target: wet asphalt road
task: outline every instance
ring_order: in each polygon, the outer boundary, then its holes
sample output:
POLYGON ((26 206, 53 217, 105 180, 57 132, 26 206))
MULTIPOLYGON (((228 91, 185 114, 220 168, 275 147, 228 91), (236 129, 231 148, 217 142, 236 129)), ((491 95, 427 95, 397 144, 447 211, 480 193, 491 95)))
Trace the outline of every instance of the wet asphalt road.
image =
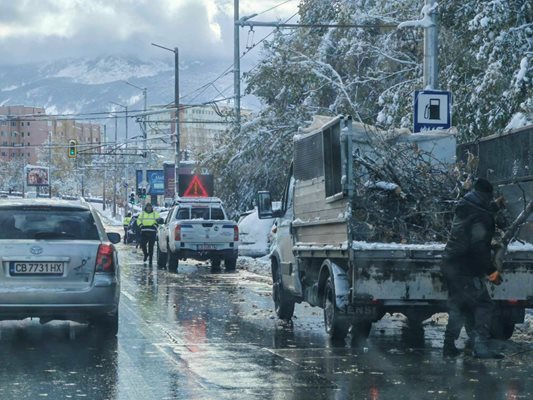
POLYGON ((401 316, 389 317, 374 326, 370 339, 360 342, 329 343, 323 330, 321 310, 301 305, 296 306, 296 318, 291 325, 281 323, 273 318, 269 279, 240 269, 236 273, 212 272, 207 264, 181 263, 178 274, 143 265, 140 254, 125 246, 119 245, 122 270, 122 288, 119 336, 113 340, 104 339, 85 325, 65 322, 53 322, 43 325, 34 320, 0 322, 0 399, 139 399, 367 399, 533 399, 533 347, 531 337, 516 335, 511 341, 496 343, 508 356, 504 361, 478 361, 467 356, 445 361, 441 355, 443 326, 436 323, 427 325, 424 332, 407 330, 401 316))

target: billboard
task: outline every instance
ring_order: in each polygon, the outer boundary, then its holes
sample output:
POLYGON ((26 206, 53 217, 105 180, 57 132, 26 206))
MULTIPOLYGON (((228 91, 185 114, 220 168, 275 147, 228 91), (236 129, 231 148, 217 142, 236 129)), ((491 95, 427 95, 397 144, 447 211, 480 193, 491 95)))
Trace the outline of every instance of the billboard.
POLYGON ((26 182, 27 186, 49 186, 49 168, 47 167, 36 166, 30 165, 25 166, 26 182))
POLYGON ((175 190, 175 171, 174 164, 164 164, 164 197, 167 198, 174 198, 175 190))
MULTIPOLYGON (((147 177, 147 181, 149 186, 147 192, 148 195, 165 195, 165 175, 164 170, 146 170, 147 177)), ((136 179, 137 189, 142 181, 142 177, 143 171, 138 169, 136 172, 136 179)))

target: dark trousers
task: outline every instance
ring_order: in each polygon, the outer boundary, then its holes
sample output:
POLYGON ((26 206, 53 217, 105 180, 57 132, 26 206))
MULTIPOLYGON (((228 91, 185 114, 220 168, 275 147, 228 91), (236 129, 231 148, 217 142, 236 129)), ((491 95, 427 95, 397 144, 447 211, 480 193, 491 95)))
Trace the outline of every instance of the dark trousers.
POLYGON ((128 231, 128 226, 126 225, 122 226, 124 227, 124 243, 125 243, 129 242, 127 241, 128 231))
POLYGON ((479 277, 457 276, 445 276, 448 289, 449 318, 445 333, 445 340, 456 340, 459 336, 462 326, 466 324, 467 329, 472 328, 476 338, 480 340, 486 340, 490 338, 490 329, 493 311, 493 303, 487 289, 483 278, 479 277))
POLYGON ((145 261, 148 256, 151 264, 153 258, 153 254, 154 246, 156 238, 156 231, 152 230, 148 231, 149 230, 144 230, 146 231, 141 231, 141 247, 144 257, 145 261))

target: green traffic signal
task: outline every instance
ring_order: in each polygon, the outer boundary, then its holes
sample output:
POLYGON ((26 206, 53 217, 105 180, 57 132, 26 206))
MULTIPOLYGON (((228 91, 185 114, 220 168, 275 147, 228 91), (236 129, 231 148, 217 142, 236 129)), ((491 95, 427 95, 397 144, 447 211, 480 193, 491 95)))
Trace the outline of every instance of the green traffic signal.
POLYGON ((77 144, 76 140, 70 140, 69 142, 68 153, 68 157, 71 158, 76 158, 77 156, 77 144))

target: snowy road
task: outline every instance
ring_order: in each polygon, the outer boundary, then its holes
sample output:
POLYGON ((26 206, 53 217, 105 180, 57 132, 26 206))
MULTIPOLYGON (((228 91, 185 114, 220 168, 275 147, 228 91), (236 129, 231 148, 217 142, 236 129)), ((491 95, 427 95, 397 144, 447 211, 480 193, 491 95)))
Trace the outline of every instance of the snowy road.
POLYGON ((510 341, 497 344, 508 357, 502 361, 478 361, 467 356, 445 361, 441 355, 443 320, 436 318, 425 326, 425 332, 407 330, 401 316, 389 317, 374 326, 370 338, 365 342, 333 344, 328 341, 323 330, 321 310, 301 305, 296 306, 296 317, 291 325, 280 323, 273 317, 269 277, 241 269, 246 263, 251 271, 259 271, 262 266, 245 259, 236 273, 212 272, 207 264, 181 263, 178 274, 144 266, 131 246, 119 245, 122 270, 122 289, 119 336, 116 340, 106 341, 82 324, 54 322, 42 326, 36 321, 0 322, 0 399, 76 398, 141 400, 148 399, 433 399, 467 398, 488 399, 533 399, 533 340, 531 319, 510 341))

